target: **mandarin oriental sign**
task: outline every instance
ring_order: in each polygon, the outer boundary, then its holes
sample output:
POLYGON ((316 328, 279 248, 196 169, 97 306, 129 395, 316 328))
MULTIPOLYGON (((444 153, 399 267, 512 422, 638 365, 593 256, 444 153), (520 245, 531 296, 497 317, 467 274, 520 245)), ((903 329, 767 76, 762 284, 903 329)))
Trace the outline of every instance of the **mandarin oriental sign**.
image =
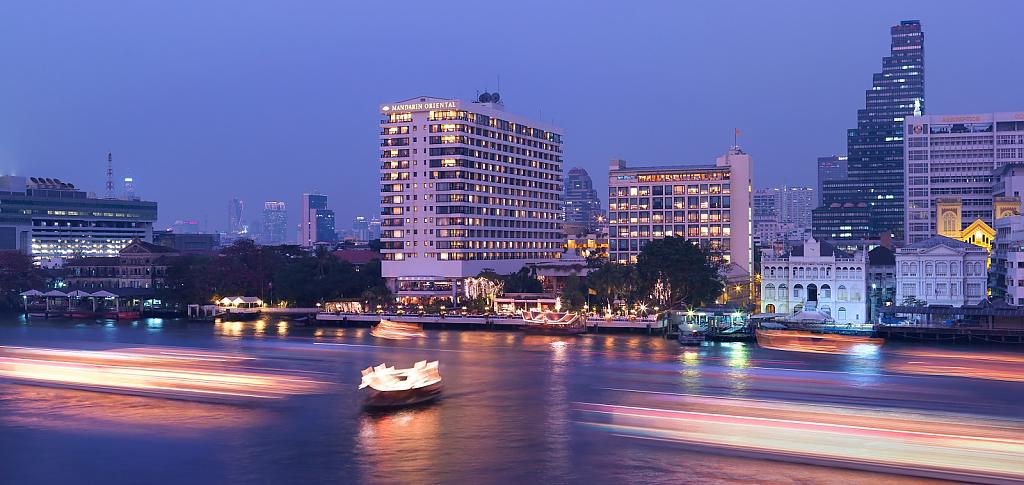
POLYGON ((968 115, 966 116, 954 116, 942 117, 940 121, 950 123, 965 122, 979 122, 983 120, 981 116, 968 115))
POLYGON ((452 109, 457 108, 457 101, 443 101, 441 102, 430 102, 412 103, 398 104, 384 105, 380 108, 382 112, 402 111, 419 111, 443 109, 452 109))

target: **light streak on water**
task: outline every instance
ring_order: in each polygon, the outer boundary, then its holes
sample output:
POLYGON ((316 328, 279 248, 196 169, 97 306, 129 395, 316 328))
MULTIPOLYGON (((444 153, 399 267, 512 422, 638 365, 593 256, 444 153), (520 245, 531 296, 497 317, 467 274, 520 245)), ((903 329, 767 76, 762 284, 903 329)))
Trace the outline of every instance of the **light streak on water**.
POLYGON ((575 408, 583 424, 620 436, 676 443, 680 445, 794 462, 821 464, 936 478, 994 483, 1024 482, 1024 422, 986 419, 974 416, 937 413, 927 414, 907 410, 881 412, 857 407, 681 394, 615 389, 637 398, 635 405, 576 402, 575 408))
POLYGON ((253 359, 244 356, 187 350, 138 348, 104 351, 74 350, 21 347, 0 347, 0 377, 20 383, 179 399, 218 400, 251 399, 278 399, 291 395, 317 392, 325 386, 321 383, 300 375, 290 375, 241 365, 253 359))

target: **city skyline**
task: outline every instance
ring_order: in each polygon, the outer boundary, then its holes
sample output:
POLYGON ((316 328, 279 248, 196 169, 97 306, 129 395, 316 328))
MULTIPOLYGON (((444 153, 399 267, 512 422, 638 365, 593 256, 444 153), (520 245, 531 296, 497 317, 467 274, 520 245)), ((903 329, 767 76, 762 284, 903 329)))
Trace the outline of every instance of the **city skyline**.
MULTIPOLYGON (((246 42, 220 32, 230 13, 204 5, 204 19, 187 18, 200 35, 194 41, 168 29, 160 15, 129 10, 133 24, 97 30, 93 19, 110 17, 113 8, 100 4, 80 12, 42 12, 24 5, 10 17, 26 21, 3 30, 7 46, 38 35, 40 23, 64 31, 62 41, 43 42, 14 54, 11 67, 24 75, 3 81, 10 115, 0 120, 0 171, 30 176, 61 177, 90 192, 103 194, 107 150, 114 152, 115 181, 131 175, 137 196, 160 202, 159 229, 183 219, 208 220, 212 229, 228 230, 222 207, 234 195, 255 207, 267 199, 287 202, 290 221, 297 221, 300 195, 314 188, 331 197, 342 221, 377 212, 375 148, 366 116, 372 116, 380 99, 401 99, 424 94, 468 99, 477 91, 499 89, 510 110, 553 122, 566 128, 566 163, 601 175, 609 160, 619 157, 667 164, 696 163, 711 158, 732 140, 732 128, 742 129, 739 144, 758 159, 755 187, 814 184, 816 158, 845 152, 845 130, 852 126, 880 57, 887 52, 886 29, 903 19, 920 19, 928 33, 928 111, 932 113, 991 112, 1022 109, 1006 96, 1024 75, 1024 68, 1011 63, 998 70, 989 69, 968 41, 982 34, 993 46, 1012 45, 1011 15, 985 16, 953 3, 931 8, 882 7, 852 11, 816 5, 769 7, 751 5, 739 14, 712 4, 693 19, 649 18, 658 27, 630 33, 632 42, 604 38, 597 18, 645 16, 646 10, 599 6, 582 15, 554 15, 569 20, 534 41, 566 53, 602 51, 602 56, 560 56, 562 64, 543 60, 479 61, 472 74, 453 80, 451 74, 468 66, 459 60, 417 65, 424 80, 413 89, 403 80, 392 80, 368 67, 394 42, 386 40, 358 55, 344 49, 365 31, 345 32, 344 21, 379 25, 387 15, 359 5, 339 16, 343 25, 318 20, 324 12, 256 11, 237 26, 246 42), (732 27, 764 42, 731 39, 711 47, 697 40, 726 17, 732 27), (654 118, 668 110, 687 113, 660 126, 620 126, 615 117, 654 118), (261 32, 289 41, 287 47, 251 41, 261 32), (277 22, 279 16, 310 25, 301 32, 277 22), (78 73, 89 64, 79 83, 66 83, 66 68, 78 73), (651 61, 672 54, 686 69, 651 61), (803 22, 803 18, 841 18, 845 23, 803 22), (224 56, 230 56, 233 64, 210 70, 224 56), (231 194, 222 193, 221 184, 231 178, 231 194), (53 58, 53 64, 37 65, 36 57, 53 58), (360 89, 339 91, 336 86, 352 83, 360 89), (187 198, 174 191, 181 186, 191 187, 187 198), (266 62, 255 54, 272 47, 266 62), (812 65, 798 79, 792 70, 812 65), (131 38, 134 50, 116 47, 131 38), (818 39, 814 46, 800 41, 806 36, 818 39), (724 68, 738 75, 721 77, 724 68), (649 82, 653 76, 673 82, 649 82)), ((456 57, 476 57, 478 47, 460 44, 456 57)), ((606 194, 603 177, 595 176, 598 194, 606 194)), ((517 22, 516 13, 497 22, 517 22)), ((414 35, 426 26, 408 26, 414 35)), ((453 9, 455 18, 472 14, 453 9)))

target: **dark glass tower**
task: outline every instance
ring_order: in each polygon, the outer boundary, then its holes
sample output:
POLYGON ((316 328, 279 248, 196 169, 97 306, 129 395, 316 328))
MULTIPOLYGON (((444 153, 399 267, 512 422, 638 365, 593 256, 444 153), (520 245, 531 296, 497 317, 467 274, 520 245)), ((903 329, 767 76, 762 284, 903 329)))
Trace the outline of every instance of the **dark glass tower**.
POLYGON ((565 228, 568 232, 594 232, 600 223, 599 219, 603 214, 601 203, 588 172, 584 169, 579 167, 568 170, 564 180, 564 192, 563 196, 565 228))
POLYGON ((882 233, 893 233, 897 239, 903 239, 904 209, 904 148, 903 135, 904 117, 925 112, 924 52, 924 39, 920 21, 908 19, 891 28, 891 54, 883 59, 881 72, 873 74, 872 88, 867 90, 865 108, 858 110, 858 127, 848 130, 848 174, 846 180, 823 185, 822 202, 824 206, 867 203, 870 213, 869 233, 874 237, 882 233))

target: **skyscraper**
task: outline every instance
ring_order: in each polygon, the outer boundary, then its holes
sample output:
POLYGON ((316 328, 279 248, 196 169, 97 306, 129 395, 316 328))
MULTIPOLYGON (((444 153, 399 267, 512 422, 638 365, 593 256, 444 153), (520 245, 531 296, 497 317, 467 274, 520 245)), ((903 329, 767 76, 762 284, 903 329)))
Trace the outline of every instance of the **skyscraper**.
POLYGON ((601 203, 590 176, 585 169, 577 167, 569 170, 564 181, 564 193, 563 197, 564 209, 564 229, 567 234, 594 232, 599 224, 599 219, 603 214, 601 203))
POLYGON ((228 213, 229 218, 228 231, 229 234, 239 234, 243 232, 244 202, 240 199, 234 198, 229 202, 228 213))
MULTIPOLYGON (((906 20, 891 28, 891 42, 890 55, 883 58, 881 72, 873 74, 872 88, 867 90, 865 108, 858 110, 857 127, 847 131, 848 153, 848 178, 844 181, 833 181, 822 184, 822 207, 830 209, 830 222, 836 222, 836 217, 842 218, 842 208, 848 206, 858 208, 854 212, 860 212, 860 204, 865 203, 870 213, 869 234, 892 233, 902 240, 904 232, 904 186, 903 123, 905 117, 923 113, 925 109, 924 54, 924 38, 920 22, 916 20, 906 20)), ((824 216, 817 219, 825 222, 824 216)))
POLYGON ((287 217, 286 204, 281 201, 268 201, 264 203, 261 239, 263 244, 274 245, 286 244, 287 240, 287 217))
POLYGON ((306 193, 302 194, 301 213, 301 221, 299 231, 299 244, 304 247, 310 247, 319 242, 331 242, 335 240, 335 216, 334 211, 328 209, 328 198, 325 194, 313 193, 306 193))
POLYGON ((370 241, 369 221, 365 216, 358 216, 353 220, 352 227, 352 233, 356 241, 370 241))
POLYGON ((821 207, 823 202, 822 195, 824 182, 829 181, 839 181, 846 180, 848 176, 848 157, 841 155, 835 155, 826 157, 819 157, 817 163, 817 182, 816 203, 815 207, 821 207))
POLYGON ((380 152, 383 276, 400 298, 450 297, 457 293, 459 281, 488 269, 507 274, 520 270, 525 263, 559 257, 562 245, 562 129, 506 112, 498 93, 484 93, 475 101, 421 97, 385 104, 380 107, 380 152))

